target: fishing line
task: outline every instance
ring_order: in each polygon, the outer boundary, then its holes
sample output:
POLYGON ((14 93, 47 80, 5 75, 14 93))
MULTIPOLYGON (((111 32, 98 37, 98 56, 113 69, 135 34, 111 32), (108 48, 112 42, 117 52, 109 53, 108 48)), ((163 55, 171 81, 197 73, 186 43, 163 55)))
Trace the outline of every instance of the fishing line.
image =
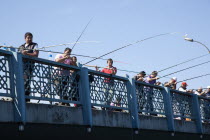
POLYGON ((194 77, 180 81, 176 82, 178 83, 191 80, 194 79, 195 79, 206 76, 210 75, 210 73, 208 74, 202 75, 194 77))
POLYGON ((207 62, 202 63, 189 67, 186 68, 178 71, 176 71, 172 73, 165 75, 159 78, 162 78, 176 73, 181 72, 185 70, 186 70, 199 66, 210 62, 210 61, 205 61, 207 62))
POLYGON ((98 41, 79 41, 81 42, 77 42, 67 43, 55 45, 47 46, 39 48, 39 49, 43 49, 53 47, 61 46, 65 46, 75 44, 79 44, 84 42, 85 43, 101 43, 98 41))
POLYGON ((209 53, 198 57, 193 58, 183 62, 173 65, 169 67, 163 69, 157 72, 163 72, 164 71, 172 68, 186 63, 192 61, 206 56, 210 54, 209 53))

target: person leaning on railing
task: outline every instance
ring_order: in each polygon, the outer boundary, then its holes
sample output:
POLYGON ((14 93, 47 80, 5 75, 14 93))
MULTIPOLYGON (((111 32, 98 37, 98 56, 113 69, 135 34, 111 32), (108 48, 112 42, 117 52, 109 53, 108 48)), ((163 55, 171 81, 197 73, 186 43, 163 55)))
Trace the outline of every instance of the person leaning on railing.
POLYGON ((210 86, 207 86, 207 88, 205 92, 207 98, 210 98, 210 86))
MULTIPOLYGON (((136 88, 137 96, 139 101, 138 102, 138 108, 140 108, 140 110, 143 110, 146 103, 145 97, 146 98, 145 96, 144 98, 144 87, 142 86, 143 87, 136 88)), ((141 82, 145 82, 146 71, 145 73, 145 71, 141 71, 141 72, 137 74, 137 75, 132 78, 135 80, 141 82)), ((142 114, 142 112, 139 112, 139 114, 142 114)))
MULTIPOLYGON (((147 106, 147 110, 152 112, 155 111, 153 101, 155 100, 153 96, 154 96, 153 89, 152 87, 147 87, 147 101, 148 105, 147 106)), ((153 71, 149 76, 145 78, 145 82, 149 84, 156 85, 157 81, 159 78, 158 76, 157 78, 158 73, 157 71, 153 71)), ((150 115, 157 116, 157 114, 151 113, 150 114, 150 115)))
MULTIPOLYGON (((32 33, 28 32, 26 32, 25 35, 25 43, 20 46, 18 50, 18 52, 23 53, 21 54, 31 56, 35 57, 38 57, 39 53, 38 48, 38 44, 33 42, 33 37, 32 33)), ((35 62, 26 61, 25 60, 23 64, 24 72, 24 83, 25 91, 25 95, 30 95, 30 90, 31 92, 30 84, 31 84, 33 69, 34 71, 35 62)), ((30 99, 26 99, 26 102, 30 102, 30 99)))
MULTIPOLYGON (((182 101, 183 102, 179 103, 178 104, 180 108, 180 110, 179 111, 181 116, 184 116, 184 115, 188 116, 190 114, 184 114, 187 112, 183 112, 188 108, 189 110, 189 106, 190 106, 188 101, 184 101, 186 100, 182 101)), ((182 82, 180 87, 178 89, 179 91, 184 92, 190 93, 192 94, 195 92, 191 89, 187 90, 187 88, 188 84, 186 82, 182 82)), ((190 121, 192 119, 186 118, 185 120, 188 121, 190 121)), ((184 120, 185 119, 183 117, 180 119, 184 120)))
POLYGON ((194 93, 199 96, 205 96, 205 90, 204 92, 202 87, 199 87, 194 93))
POLYGON ((169 82, 165 82, 164 85, 166 87, 168 87, 172 89, 176 90, 177 80, 177 78, 176 77, 172 77, 169 82))
MULTIPOLYGON (((104 91, 105 97, 103 104, 110 105, 113 99, 114 93, 113 87, 114 85, 114 80, 110 78, 105 77, 104 79, 105 87, 104 91)), ((100 72, 106 73, 109 74, 116 75, 117 71, 117 68, 113 66, 113 61, 111 58, 107 60, 108 67, 107 65, 107 67, 102 69, 100 72)), ((96 71, 99 71, 98 67, 96 65, 95 69, 96 67, 96 71)), ((102 108, 103 110, 106 108, 102 108)))
MULTIPOLYGON (((54 82, 55 84, 57 95, 61 97, 59 98, 63 100, 68 100, 69 96, 68 98, 68 90, 67 86, 69 82, 70 70, 63 68, 59 67, 55 67, 55 71, 56 71, 54 76, 55 78, 54 82)), ((72 61, 71 57, 70 56, 72 50, 69 48, 65 48, 64 53, 62 54, 57 54, 55 57, 55 62, 63 63, 64 64, 71 65, 72 61)), ((71 105, 68 103, 61 102, 60 105, 64 105, 69 106, 71 105)))
POLYGON ((187 88, 188 84, 186 82, 182 82, 180 87, 177 89, 180 91, 190 93, 194 93, 193 89, 191 89, 187 90, 187 88))
MULTIPOLYGON (((70 70, 71 79, 72 77, 73 79, 70 91, 69 92, 72 97, 73 102, 74 101, 78 101, 79 95, 79 91, 78 84, 80 79, 80 75, 74 70, 70 70)), ((71 65, 78 67, 77 62, 77 57, 75 56, 72 57, 71 65)), ((74 104, 74 107, 78 107, 81 105, 74 104)))

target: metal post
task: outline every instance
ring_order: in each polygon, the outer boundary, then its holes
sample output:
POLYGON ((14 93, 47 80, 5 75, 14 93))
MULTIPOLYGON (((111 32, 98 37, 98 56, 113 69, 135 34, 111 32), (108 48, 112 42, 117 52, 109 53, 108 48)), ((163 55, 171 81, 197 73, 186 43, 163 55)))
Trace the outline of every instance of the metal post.
POLYGON ((81 96, 81 100, 83 108, 83 115, 84 125, 86 125, 90 127, 92 127, 92 115, 91 104, 90 89, 89 85, 91 84, 89 84, 88 69, 86 68, 81 68, 81 73, 80 71, 81 76, 79 90, 81 96))
POLYGON ((192 97, 192 108, 193 116, 195 119, 197 130, 198 133, 202 134, 203 132, 202 124, 200 111, 200 107, 198 99, 198 96, 195 94, 193 94, 192 97))
POLYGON ((11 69, 12 73, 11 77, 13 77, 13 99, 15 115, 15 121, 19 123, 25 124, 26 120, 26 112, 25 95, 24 84, 23 73, 23 69, 22 54, 14 52, 12 52, 13 54, 11 58, 12 66, 10 66, 10 71, 11 69))
POLYGON ((170 88, 168 87, 164 87, 166 88, 162 90, 164 103, 166 117, 167 119, 168 130, 174 132, 175 130, 174 121, 173 117, 174 118, 172 107, 172 103, 171 99, 170 88))
POLYGON ((137 105, 136 93, 135 89, 136 91, 135 80, 130 78, 129 79, 127 82, 128 98, 129 109, 132 122, 132 127, 135 129, 139 129, 140 127, 139 123, 139 119, 137 105))

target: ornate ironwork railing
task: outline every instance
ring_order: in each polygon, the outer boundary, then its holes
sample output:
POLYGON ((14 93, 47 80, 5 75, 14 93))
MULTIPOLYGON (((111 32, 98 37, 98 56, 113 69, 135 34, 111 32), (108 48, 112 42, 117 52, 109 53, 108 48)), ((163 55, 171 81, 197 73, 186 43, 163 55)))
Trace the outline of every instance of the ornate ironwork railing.
POLYGON ((116 109, 121 109, 128 110, 128 93, 126 83, 129 80, 126 78, 116 76, 107 74, 104 73, 91 70, 89 70, 89 74, 90 92, 91 102, 93 106, 101 106, 103 110, 103 107, 111 109, 115 108, 116 109))
POLYGON ((174 115, 174 117, 188 118, 193 119, 192 108, 192 100, 193 102, 192 94, 179 91, 175 90, 172 90, 171 88, 170 92, 171 94, 172 108, 174 115))
POLYGON ((199 101, 200 109, 201 119, 205 122, 210 122, 210 98, 206 98, 206 97, 199 96, 199 101))
POLYGON ((2 50, 0 50, 0 96, 8 97, 12 97, 11 89, 12 83, 11 85, 12 79, 11 79, 12 77, 12 73, 11 60, 11 56, 12 54, 10 52, 2 50))
POLYGON ((136 92, 137 102, 138 112, 140 113, 145 112, 143 113, 148 113, 153 115, 156 114, 160 114, 165 115, 164 101, 163 97, 164 98, 162 90, 164 90, 164 88, 159 86, 149 84, 142 82, 137 82, 136 80, 136 92))
POLYGON ((60 102, 64 105, 69 105, 69 103, 81 104, 80 103, 79 83, 80 79, 79 68, 72 66, 55 62, 42 59, 38 58, 33 58, 25 56, 23 56, 23 74, 25 91, 26 99, 37 99, 38 101, 43 100, 51 102, 60 102))

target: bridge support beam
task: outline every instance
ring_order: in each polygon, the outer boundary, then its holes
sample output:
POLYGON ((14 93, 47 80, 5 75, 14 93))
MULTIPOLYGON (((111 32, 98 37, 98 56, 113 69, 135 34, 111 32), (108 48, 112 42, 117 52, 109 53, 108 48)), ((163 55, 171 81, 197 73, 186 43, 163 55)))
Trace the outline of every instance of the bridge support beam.
POLYGON ((128 98, 129 110, 131 117, 133 130, 134 128, 136 132, 140 127, 139 122, 138 112, 137 105, 136 90, 135 92, 136 86, 135 88, 135 83, 134 79, 132 79, 130 78, 129 81, 127 81, 128 98))
POLYGON ((89 132, 92 126, 92 116, 91 103, 90 90, 90 86, 88 74, 88 69, 86 68, 81 68, 81 74, 80 85, 79 90, 81 97, 82 106, 83 110, 83 117, 84 125, 89 126, 87 127, 91 127, 89 128, 88 129, 89 132))
POLYGON ((195 118, 196 128, 197 126, 197 132, 201 134, 203 133, 202 122, 200 112, 200 110, 199 105, 200 107, 198 100, 198 96, 195 94, 193 94, 192 97, 192 107, 193 111, 192 109, 193 114, 193 118, 195 118))
POLYGON ((19 123, 24 124, 26 123, 26 110, 25 95, 24 84, 23 69, 22 54, 15 52, 11 52, 14 54, 11 57, 10 69, 12 80, 11 78, 12 86, 13 87, 11 87, 13 91, 12 90, 13 96, 12 94, 13 100, 15 115, 15 121, 19 123))
POLYGON ((171 102, 172 104, 170 90, 168 87, 164 87, 166 88, 162 90, 164 103, 165 108, 165 112, 167 120, 168 130, 172 132, 176 131, 175 130, 174 121, 173 109, 172 106, 171 102))

